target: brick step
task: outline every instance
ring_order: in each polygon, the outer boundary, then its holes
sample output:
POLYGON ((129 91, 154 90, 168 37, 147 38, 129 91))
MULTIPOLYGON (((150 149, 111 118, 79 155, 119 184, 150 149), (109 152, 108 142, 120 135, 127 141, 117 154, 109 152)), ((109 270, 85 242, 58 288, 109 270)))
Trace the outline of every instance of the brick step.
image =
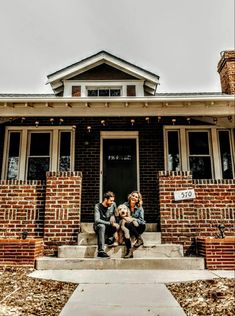
MULTIPOLYGON (((97 243, 96 235, 93 231, 93 233, 79 233, 78 236, 78 245, 96 245, 97 243)), ((161 233, 155 232, 144 232, 142 235, 145 245, 151 245, 160 244, 161 242, 161 233)))
POLYGON ((94 258, 67 258, 45 257, 40 257, 36 259, 36 269, 41 270, 55 270, 90 269, 127 269, 134 270, 138 269, 142 270, 149 269, 158 269, 181 270, 200 270, 204 269, 204 258, 198 257, 167 258, 135 258, 131 259, 115 258, 106 259, 94 258))
MULTIPOLYGON (((93 223, 88 223, 84 222, 82 223, 81 224, 81 233, 94 233, 93 227, 93 223)), ((147 223, 146 226, 146 232, 157 232, 157 223, 147 223)))
MULTIPOLYGON (((133 254, 134 258, 156 258, 156 257, 160 258, 164 257, 166 258, 179 257, 183 257, 183 249, 182 245, 172 244, 157 244, 159 245, 147 246, 142 246, 134 250, 133 254)), ((69 246, 65 245, 58 248, 58 258, 97 258, 97 246, 93 245, 87 246, 69 246)), ((125 246, 110 247, 106 246, 105 251, 113 258, 122 258, 125 254, 126 250, 125 246)))

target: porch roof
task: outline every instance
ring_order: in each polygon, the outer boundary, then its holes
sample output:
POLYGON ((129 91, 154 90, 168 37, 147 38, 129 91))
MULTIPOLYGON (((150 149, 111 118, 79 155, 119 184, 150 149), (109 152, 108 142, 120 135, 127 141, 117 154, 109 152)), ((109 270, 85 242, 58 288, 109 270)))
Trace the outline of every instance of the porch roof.
POLYGON ((234 96, 217 93, 162 93, 152 97, 133 97, 99 98, 56 97, 55 95, 49 94, 0 94, 0 123, 6 122, 9 118, 26 117, 116 117, 130 117, 134 116, 157 117, 162 117, 166 116, 175 117, 179 116, 184 117, 192 117, 203 121, 210 124, 214 122, 213 118, 217 117, 216 123, 220 126, 221 121, 223 127, 233 128, 235 121, 235 111, 234 96))

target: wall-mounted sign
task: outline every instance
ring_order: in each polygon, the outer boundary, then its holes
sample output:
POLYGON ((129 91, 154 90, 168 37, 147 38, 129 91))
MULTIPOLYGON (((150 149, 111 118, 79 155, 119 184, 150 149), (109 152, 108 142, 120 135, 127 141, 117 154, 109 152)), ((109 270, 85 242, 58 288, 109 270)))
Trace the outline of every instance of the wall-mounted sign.
POLYGON ((174 191, 174 200, 177 201, 184 200, 193 199, 197 196, 195 196, 195 192, 194 189, 187 189, 189 190, 184 190, 174 191))

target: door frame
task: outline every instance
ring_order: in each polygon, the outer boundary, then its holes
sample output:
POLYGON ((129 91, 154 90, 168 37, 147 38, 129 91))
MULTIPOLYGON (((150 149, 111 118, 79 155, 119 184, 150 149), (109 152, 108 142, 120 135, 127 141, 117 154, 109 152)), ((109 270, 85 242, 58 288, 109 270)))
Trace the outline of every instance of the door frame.
POLYGON ((135 139, 136 141, 136 156, 137 176, 137 189, 138 191, 140 187, 139 174, 139 132, 137 131, 101 131, 100 134, 100 202, 102 202, 103 198, 103 140, 106 139, 135 139))

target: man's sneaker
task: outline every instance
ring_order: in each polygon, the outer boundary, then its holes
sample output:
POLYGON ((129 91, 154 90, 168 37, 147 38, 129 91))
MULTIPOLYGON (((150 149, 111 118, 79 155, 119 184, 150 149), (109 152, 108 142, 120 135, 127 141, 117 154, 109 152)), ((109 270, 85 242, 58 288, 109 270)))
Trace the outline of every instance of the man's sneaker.
POLYGON ((135 248, 137 248, 144 244, 144 243, 143 239, 140 235, 137 239, 136 243, 134 245, 135 248))
POLYGON ((98 257, 103 258, 110 258, 110 257, 107 253, 103 251, 99 251, 97 255, 98 257))

